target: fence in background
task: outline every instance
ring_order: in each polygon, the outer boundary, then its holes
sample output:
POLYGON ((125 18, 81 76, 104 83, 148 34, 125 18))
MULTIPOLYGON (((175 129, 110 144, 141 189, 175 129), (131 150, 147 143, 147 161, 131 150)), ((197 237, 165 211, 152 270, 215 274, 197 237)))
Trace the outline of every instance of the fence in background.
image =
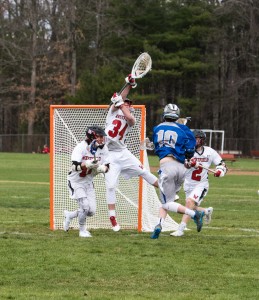
POLYGON ((47 134, 35 134, 31 135, 23 134, 2 134, 4 135, 0 135, 0 152, 6 152, 27 153, 33 153, 31 152, 40 153, 42 150, 44 145, 47 144, 49 147, 49 135, 47 134))
MULTIPOLYGON (((46 143, 49 147, 49 134, 35 134, 31 135, 23 134, 0 134, 0 152, 7 152, 28 153, 33 153, 31 152, 40 153, 44 146, 46 143)), ((224 153, 232 153, 238 156, 243 156, 252 157, 251 151, 259 151, 259 140, 253 139, 247 139, 241 138, 237 139, 231 138, 225 138, 224 143, 224 153)), ((214 149, 220 152, 221 148, 221 137, 217 138, 214 138, 211 145, 214 149)))

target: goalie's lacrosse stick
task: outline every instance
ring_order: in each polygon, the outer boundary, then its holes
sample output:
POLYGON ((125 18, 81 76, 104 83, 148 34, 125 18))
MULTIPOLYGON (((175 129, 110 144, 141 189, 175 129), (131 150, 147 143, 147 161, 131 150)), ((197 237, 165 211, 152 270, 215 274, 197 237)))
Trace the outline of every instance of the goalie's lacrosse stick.
MULTIPOLYGON (((151 70, 152 66, 152 60, 150 55, 146 52, 144 52, 138 57, 133 66, 131 72, 131 77, 135 79, 142 78, 151 70)), ((128 84, 129 83, 125 83, 123 87, 121 89, 119 93, 119 95, 121 94, 128 84)))
POLYGON ((151 151, 155 149, 154 143, 151 141, 150 141, 148 137, 146 138, 144 139, 146 140, 141 141, 140 144, 140 150, 151 150, 151 151))
MULTIPOLYGON (((131 77, 135 79, 141 78, 145 76, 151 69, 152 65, 152 60, 150 55, 146 52, 144 52, 138 57, 133 66, 131 72, 131 77)), ((122 95, 121 94, 129 84, 130 83, 125 83, 118 94, 118 95, 122 95)), ((107 110, 108 111, 112 104, 111 102, 107 110)))

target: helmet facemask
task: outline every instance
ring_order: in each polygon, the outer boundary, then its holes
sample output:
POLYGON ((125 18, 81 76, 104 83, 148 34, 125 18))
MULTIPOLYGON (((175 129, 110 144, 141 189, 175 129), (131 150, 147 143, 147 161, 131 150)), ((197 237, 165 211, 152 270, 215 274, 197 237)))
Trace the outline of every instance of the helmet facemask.
POLYGON ((197 149, 205 145, 206 143, 206 134, 201 130, 194 130, 193 133, 195 137, 196 141, 196 145, 195 148, 197 149))

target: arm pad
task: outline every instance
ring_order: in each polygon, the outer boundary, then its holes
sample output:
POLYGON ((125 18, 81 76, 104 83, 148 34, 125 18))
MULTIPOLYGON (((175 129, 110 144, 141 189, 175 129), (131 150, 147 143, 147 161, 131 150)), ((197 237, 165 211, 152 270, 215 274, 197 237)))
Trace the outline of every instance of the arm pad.
POLYGON ((75 171, 82 171, 81 162, 73 161, 72 162, 72 170, 75 171))

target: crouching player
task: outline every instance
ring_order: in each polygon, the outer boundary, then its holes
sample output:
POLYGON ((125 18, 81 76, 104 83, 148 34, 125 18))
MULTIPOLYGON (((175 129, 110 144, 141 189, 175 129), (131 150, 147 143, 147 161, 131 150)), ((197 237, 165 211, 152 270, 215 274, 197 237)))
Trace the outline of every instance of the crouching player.
MULTIPOLYGON (((222 177, 226 174, 227 170, 226 166, 219 154, 213 149, 211 147, 205 146, 206 134, 201 130, 194 130, 193 133, 196 139, 196 144, 194 156, 189 160, 185 160, 185 166, 188 170, 186 171, 184 183, 184 189, 186 196, 186 208, 203 211, 205 215, 204 219, 206 224, 210 223, 213 210, 213 207, 205 208, 200 207, 201 202, 207 194, 209 189, 208 172, 205 168, 209 168, 212 164, 216 165, 216 170, 214 174, 215 177, 222 177)), ((171 236, 179 237, 184 235, 184 231, 190 218, 188 215, 183 215, 182 220, 176 232, 171 233, 171 236)))
POLYGON ((71 198, 76 200, 78 204, 78 210, 70 212, 65 209, 64 214, 65 218, 63 226, 65 231, 68 231, 70 223, 73 218, 78 217, 79 227, 79 236, 84 238, 91 237, 90 232, 86 230, 86 218, 94 215, 96 211, 96 197, 93 182, 93 178, 99 173, 106 173, 109 169, 109 152, 104 140, 105 132, 100 126, 92 126, 87 128, 86 133, 86 139, 78 144, 74 149, 71 156, 72 165, 71 170, 68 175, 68 184, 70 196, 71 198))

